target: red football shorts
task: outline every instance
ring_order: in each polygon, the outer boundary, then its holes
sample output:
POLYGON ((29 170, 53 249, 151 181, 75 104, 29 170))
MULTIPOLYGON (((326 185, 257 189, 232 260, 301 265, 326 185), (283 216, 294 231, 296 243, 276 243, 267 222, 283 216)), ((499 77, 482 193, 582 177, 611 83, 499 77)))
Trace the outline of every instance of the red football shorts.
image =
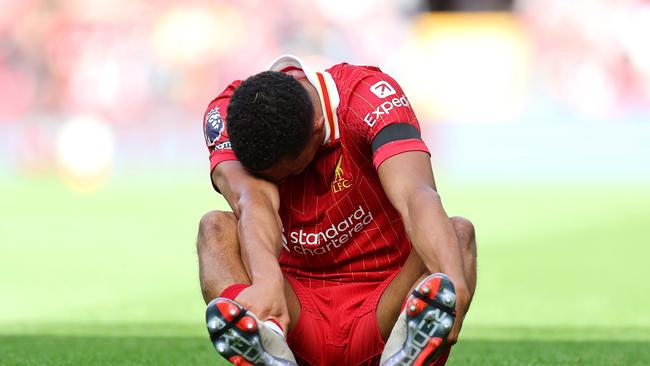
POLYGON ((288 335, 287 340, 300 366, 329 366, 333 365, 368 366, 378 366, 384 343, 380 335, 376 318, 376 309, 381 295, 397 273, 397 271, 382 282, 362 283, 364 282, 349 283, 311 290, 292 277, 286 276, 294 290, 301 305, 301 313, 296 325, 288 335))

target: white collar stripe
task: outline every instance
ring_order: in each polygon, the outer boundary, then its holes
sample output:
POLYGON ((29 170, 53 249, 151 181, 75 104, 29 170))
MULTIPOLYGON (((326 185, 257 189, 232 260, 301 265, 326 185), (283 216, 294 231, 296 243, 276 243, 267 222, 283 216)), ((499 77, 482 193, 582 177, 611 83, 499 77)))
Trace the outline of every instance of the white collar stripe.
POLYGON ((325 119, 325 136, 323 145, 336 141, 340 138, 340 133, 336 111, 340 101, 339 94, 332 76, 327 72, 312 72, 300 58, 290 55, 284 55, 279 57, 271 63, 269 70, 274 71, 289 71, 298 69, 302 70, 309 81, 315 88, 319 95, 322 108, 322 112, 325 119))
POLYGON ((325 144, 336 140, 339 138, 338 131, 338 127, 335 121, 336 116, 332 107, 331 99, 329 91, 330 89, 328 86, 323 73, 317 72, 316 74, 318 78, 320 90, 319 93, 323 110, 323 115, 325 118, 325 123, 329 131, 328 136, 325 140, 325 144))

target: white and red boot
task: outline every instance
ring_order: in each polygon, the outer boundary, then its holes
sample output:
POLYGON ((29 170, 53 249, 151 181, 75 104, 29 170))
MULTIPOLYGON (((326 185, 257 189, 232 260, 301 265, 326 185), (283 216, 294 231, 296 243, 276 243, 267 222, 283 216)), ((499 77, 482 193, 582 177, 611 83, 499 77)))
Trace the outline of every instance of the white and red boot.
POLYGON ((455 317, 455 308, 456 298, 453 284, 446 275, 438 272, 427 277, 417 285, 407 300, 406 305, 399 317, 386 343, 380 362, 381 366, 443 366, 448 356, 449 347, 444 343, 452 328, 455 317))
POLYGON ((220 355, 235 365, 242 366, 297 366, 295 358, 288 346, 282 331, 278 326, 270 322, 262 322, 253 314, 234 301, 226 298, 216 298, 209 303, 206 310, 206 324, 212 342, 215 348, 220 355))

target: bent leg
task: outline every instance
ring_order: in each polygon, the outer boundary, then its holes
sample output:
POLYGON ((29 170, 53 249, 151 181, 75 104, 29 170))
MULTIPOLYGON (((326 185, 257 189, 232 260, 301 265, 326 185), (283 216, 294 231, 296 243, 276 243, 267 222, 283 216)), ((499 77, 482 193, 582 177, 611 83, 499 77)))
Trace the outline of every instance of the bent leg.
MULTIPOLYGON (((430 274, 418 255, 414 249, 400 271, 386 289, 381 297, 377 307, 377 322, 382 339, 387 339, 398 317, 401 310, 402 303, 420 281, 430 274)), ((473 224, 467 219, 460 217, 452 217, 451 220, 457 235, 464 263, 464 275, 470 292, 470 296, 473 296, 476 286, 476 244, 473 224)), ((436 272, 439 270, 434 268, 431 272, 436 272)))
POLYGON ((250 284, 249 277, 242 262, 237 236, 237 220, 231 212, 211 211, 203 216, 200 221, 197 239, 197 248, 199 263, 199 276, 203 297, 206 304, 220 295, 223 290, 233 284, 250 284))
MULTIPOLYGON (((212 211, 204 215, 200 221, 197 239, 197 249, 199 260, 199 276, 203 298, 206 304, 220 295, 224 289, 233 284, 251 284, 249 276, 242 261, 240 248, 237 236, 237 220, 234 214, 230 212, 212 211)), ((290 284, 285 280, 285 293, 290 319, 289 331, 293 328, 300 314, 300 304, 290 284)))

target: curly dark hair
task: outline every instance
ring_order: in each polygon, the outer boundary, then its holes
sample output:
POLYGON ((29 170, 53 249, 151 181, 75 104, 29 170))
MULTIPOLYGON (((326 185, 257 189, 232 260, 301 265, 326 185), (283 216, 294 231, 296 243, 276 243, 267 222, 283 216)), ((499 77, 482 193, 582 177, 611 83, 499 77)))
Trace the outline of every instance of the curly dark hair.
POLYGON ((283 157, 297 158, 305 147, 313 131, 314 109, 307 90, 295 78, 280 72, 266 71, 250 77, 240 84, 232 96, 227 109, 227 130, 233 150, 238 160, 247 168, 254 171, 260 171, 270 167, 283 157))

